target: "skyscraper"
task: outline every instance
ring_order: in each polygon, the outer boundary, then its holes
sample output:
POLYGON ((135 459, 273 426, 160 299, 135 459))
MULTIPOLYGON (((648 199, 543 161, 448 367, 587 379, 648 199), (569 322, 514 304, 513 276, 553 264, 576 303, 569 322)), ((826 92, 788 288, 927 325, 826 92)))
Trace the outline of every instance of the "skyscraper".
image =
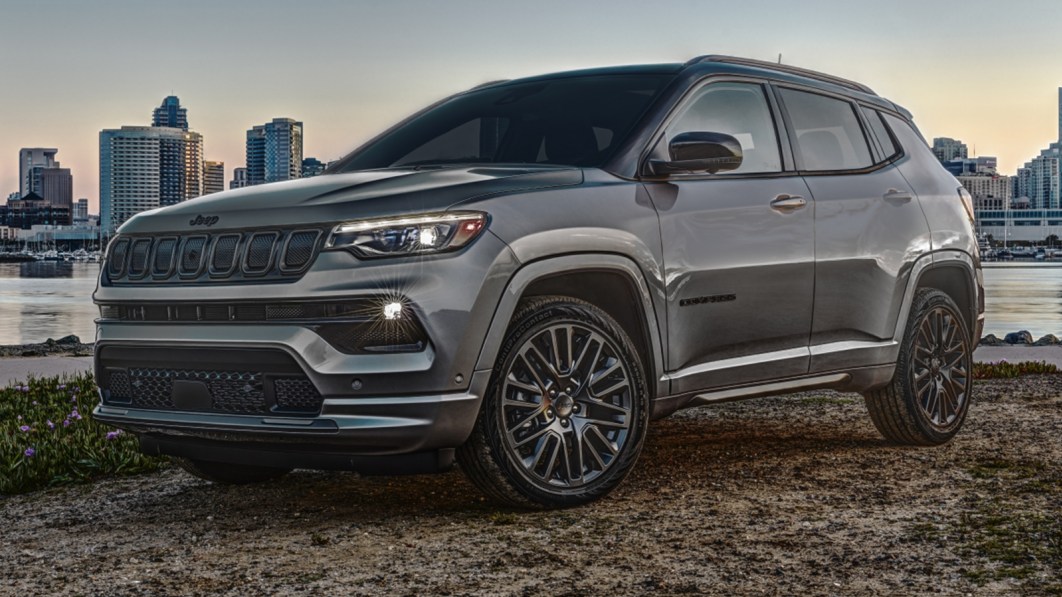
POLYGON ((169 96, 163 99, 162 104, 153 110, 152 126, 157 127, 165 127, 178 128, 186 131, 189 129, 187 117, 187 109, 180 106, 179 98, 176 96, 169 96))
MULTIPOLYGON (((64 208, 69 216, 73 215, 72 178, 70 169, 56 167, 42 169, 40 177, 40 189, 38 193, 50 206, 64 208)), ((65 222, 69 224, 73 222, 65 222)))
POLYGON ((229 189, 236 189, 248 186, 247 168, 238 167, 233 169, 233 178, 230 182, 229 189))
POLYGON ((1062 86, 1058 90, 1058 141, 1062 144, 1062 86))
POLYGON ((254 185, 300 178, 303 156, 303 124, 290 118, 274 118, 271 122, 253 127, 247 131, 246 150, 246 163, 249 185, 254 185))
POLYGON ((212 161, 203 161, 203 194, 206 195, 223 191, 225 187, 224 182, 224 162, 212 161))
POLYGON ((20 196, 25 196, 31 193, 41 194, 41 172, 45 169, 58 167, 58 162, 54 159, 59 149, 53 148, 21 148, 19 154, 20 186, 19 190, 20 196))
POLYGON ((201 195, 203 178, 202 153, 202 135, 170 127, 123 126, 119 129, 102 130, 100 134, 100 183, 101 231, 104 236, 110 236, 123 223, 138 212, 184 201, 201 195))
POLYGON ((933 139, 932 151, 942 163, 957 159, 964 159, 968 157, 968 149, 966 145, 959 140, 941 137, 933 139))

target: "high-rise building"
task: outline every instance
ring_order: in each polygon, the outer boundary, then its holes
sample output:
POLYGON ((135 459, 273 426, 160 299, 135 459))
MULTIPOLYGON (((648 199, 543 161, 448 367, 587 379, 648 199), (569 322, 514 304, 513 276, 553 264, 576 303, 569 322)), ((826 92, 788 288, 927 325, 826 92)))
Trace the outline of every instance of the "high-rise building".
POLYGON ((311 157, 302 159, 301 172, 301 178, 307 178, 319 175, 325 170, 326 164, 315 158, 311 157))
POLYGON ((203 161, 203 195, 219 192, 225 190, 224 169, 224 162, 216 161, 203 161))
POLYGON ((229 184, 229 189, 236 189, 248 186, 247 168, 239 167, 233 169, 233 177, 229 184))
POLYGON ((122 223, 139 212, 184 201, 201 195, 203 177, 202 154, 202 135, 170 127, 123 126, 119 129, 102 130, 100 134, 100 185, 101 231, 104 236, 110 236, 122 223))
POLYGON ((189 129, 187 117, 187 109, 180 106, 179 98, 176 96, 169 96, 163 99, 162 104, 153 110, 152 126, 157 127, 163 127, 178 128, 186 131, 189 129))
POLYGON ((39 195, 49 204, 55 207, 65 208, 67 214, 72 214, 73 210, 72 183, 72 177, 70 169, 56 167, 43 169, 40 178, 40 190, 39 195))
POLYGON ((1042 153, 1025 164, 1023 169, 1026 173, 1019 170, 1018 197, 1027 197, 1030 202, 1030 206, 1035 209, 1059 209, 1062 192, 1062 179, 1060 179, 1060 159, 1062 159, 1062 144, 1056 142, 1041 152, 1042 153))
POLYGON ((73 218, 75 222, 84 222, 88 220, 88 198, 80 198, 74 203, 73 218))
POLYGON ((1058 141, 1062 144, 1062 87, 1059 87, 1058 92, 1058 141))
POLYGON ((973 197, 976 209, 1010 209, 1013 192, 1013 186, 1011 177, 1003 175, 979 174, 960 175, 956 178, 970 193, 973 197))
POLYGON ((299 178, 301 174, 303 155, 303 124, 290 118, 274 118, 271 122, 253 127, 247 131, 246 146, 246 165, 249 186, 299 178))
POLYGON ((59 149, 53 148, 21 148, 19 154, 20 187, 19 192, 21 197, 32 193, 41 194, 40 183, 41 172, 45 169, 58 167, 59 163, 54 159, 59 149))
POLYGON ((947 162, 957 159, 964 159, 968 157, 968 149, 966 145, 960 141, 955 139, 941 137, 933 139, 932 151, 941 162, 947 162))

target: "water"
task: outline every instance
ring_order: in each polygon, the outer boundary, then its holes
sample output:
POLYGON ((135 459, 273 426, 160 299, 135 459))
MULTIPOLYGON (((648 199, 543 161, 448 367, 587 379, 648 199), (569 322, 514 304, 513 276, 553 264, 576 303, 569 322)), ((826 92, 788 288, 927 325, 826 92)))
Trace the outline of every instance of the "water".
POLYGON ((1007 333, 1027 329, 1035 339, 1049 333, 1062 337, 1062 263, 1010 262, 984 263, 984 276, 986 309, 984 334, 993 334, 1001 338, 1007 333))
POLYGON ((84 343, 93 341, 95 334, 94 320, 99 314, 91 299, 99 272, 99 263, 68 263, 44 261, 23 263, 0 263, 0 345, 41 342, 49 338, 57 339, 70 334, 78 335, 84 343))
MULTIPOLYGON (((69 334, 77 334, 84 342, 94 339, 94 320, 99 314, 91 300, 99 270, 99 264, 82 263, 34 262, 18 264, 0 263, 0 345, 40 342, 50 337, 56 339, 69 334)), ((1036 339, 1048 332, 1062 337, 1062 263, 1021 263, 985 263, 986 319, 985 332, 1001 336, 1012 331, 1029 330, 1036 339)))

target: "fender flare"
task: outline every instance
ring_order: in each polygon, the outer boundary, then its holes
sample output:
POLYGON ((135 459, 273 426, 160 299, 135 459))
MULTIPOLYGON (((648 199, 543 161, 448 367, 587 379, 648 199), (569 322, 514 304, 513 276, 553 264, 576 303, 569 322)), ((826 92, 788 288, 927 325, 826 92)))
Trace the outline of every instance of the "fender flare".
POLYGON ((586 253, 547 257, 524 265, 511 276, 497 304, 475 366, 476 373, 492 371, 510 322, 525 291, 536 281, 552 275, 585 271, 608 271, 618 273, 627 278, 639 298, 643 323, 650 351, 648 362, 649 367, 647 383, 653 392, 653 398, 667 396, 670 387, 664 376, 664 357, 662 336, 652 295, 643 273, 632 259, 621 255, 604 253, 586 253))

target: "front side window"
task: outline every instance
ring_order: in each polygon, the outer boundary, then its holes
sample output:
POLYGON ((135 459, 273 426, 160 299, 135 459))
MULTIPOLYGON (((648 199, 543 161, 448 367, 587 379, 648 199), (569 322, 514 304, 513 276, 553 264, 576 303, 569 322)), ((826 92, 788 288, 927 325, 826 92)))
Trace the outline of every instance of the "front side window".
POLYGON ((823 95, 785 88, 780 90, 795 136, 795 145, 803 161, 803 169, 809 171, 851 170, 869 167, 873 162, 868 144, 851 103, 823 95))
POLYGON ((585 167, 600 167, 622 143, 665 86, 673 79, 673 75, 643 74, 576 76, 500 85, 462 94, 433 107, 368 145, 347 156, 331 172, 344 172, 383 168, 431 167, 452 164, 548 164, 585 167))
POLYGON ((658 151, 666 155, 667 143, 677 135, 687 132, 711 132, 728 134, 736 138, 742 147, 743 159, 740 168, 719 175, 769 173, 782 171, 778 141, 771 113, 761 85, 749 83, 726 83, 710 84, 699 91, 667 128, 658 151))

